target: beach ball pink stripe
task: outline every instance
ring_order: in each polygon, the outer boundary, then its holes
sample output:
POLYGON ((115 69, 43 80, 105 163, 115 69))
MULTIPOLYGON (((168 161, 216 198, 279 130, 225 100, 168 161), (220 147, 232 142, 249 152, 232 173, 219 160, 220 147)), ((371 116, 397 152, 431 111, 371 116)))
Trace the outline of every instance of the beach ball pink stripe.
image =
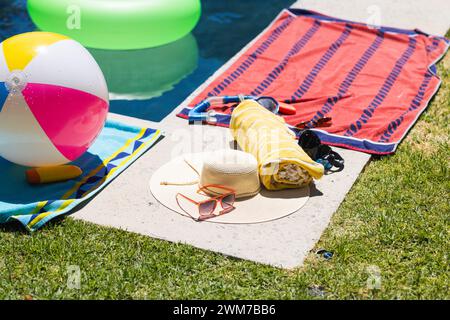
POLYGON ((70 88, 52 85, 29 83, 22 93, 31 111, 50 140, 63 156, 72 161, 76 159, 84 153, 89 147, 91 142, 98 134, 98 128, 103 126, 105 119, 105 115, 108 111, 108 105, 106 101, 92 94, 70 88))

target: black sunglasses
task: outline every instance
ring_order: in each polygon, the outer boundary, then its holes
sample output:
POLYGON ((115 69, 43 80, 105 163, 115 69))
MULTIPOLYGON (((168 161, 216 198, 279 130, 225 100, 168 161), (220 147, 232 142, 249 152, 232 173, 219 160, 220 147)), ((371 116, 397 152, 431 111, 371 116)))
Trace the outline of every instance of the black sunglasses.
POLYGON ((300 135, 298 143, 301 148, 311 157, 311 159, 324 165, 325 169, 329 170, 335 167, 341 170, 344 168, 344 160, 337 152, 333 151, 331 147, 327 145, 322 144, 320 139, 314 131, 310 130, 303 130, 300 135))

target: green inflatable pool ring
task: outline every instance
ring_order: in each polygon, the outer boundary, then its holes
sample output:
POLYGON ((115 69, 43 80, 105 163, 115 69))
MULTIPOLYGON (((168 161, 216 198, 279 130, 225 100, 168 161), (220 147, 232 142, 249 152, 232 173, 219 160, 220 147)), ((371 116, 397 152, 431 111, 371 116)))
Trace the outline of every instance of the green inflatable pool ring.
POLYGON ((63 34, 78 41, 86 47, 105 49, 116 49, 120 50, 149 48, 169 43, 179 39, 188 34, 197 24, 201 14, 201 5, 200 0, 28 0, 28 11, 33 21, 41 30, 63 34))

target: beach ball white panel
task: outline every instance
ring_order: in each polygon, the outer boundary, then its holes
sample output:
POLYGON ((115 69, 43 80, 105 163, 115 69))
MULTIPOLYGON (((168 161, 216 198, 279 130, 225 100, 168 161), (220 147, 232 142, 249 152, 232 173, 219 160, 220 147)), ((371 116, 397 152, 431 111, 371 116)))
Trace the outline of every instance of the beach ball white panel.
POLYGON ((12 162, 26 166, 45 166, 63 164, 69 162, 56 148, 51 142, 35 118, 22 95, 18 94, 14 95, 10 95, 6 101, 0 113, 0 156, 12 162), (26 159, 30 159, 29 163, 26 159))
POLYGON ((43 48, 41 52, 29 63, 25 69, 29 83, 47 84, 71 88, 89 93, 98 97, 108 102, 109 96, 107 85, 103 73, 95 60, 89 52, 77 42, 72 40, 62 40, 43 48))
POLYGON ((9 74, 9 69, 6 62, 3 50, 3 43, 1 43, 0 46, 0 82, 5 82, 6 79, 8 74, 9 74))

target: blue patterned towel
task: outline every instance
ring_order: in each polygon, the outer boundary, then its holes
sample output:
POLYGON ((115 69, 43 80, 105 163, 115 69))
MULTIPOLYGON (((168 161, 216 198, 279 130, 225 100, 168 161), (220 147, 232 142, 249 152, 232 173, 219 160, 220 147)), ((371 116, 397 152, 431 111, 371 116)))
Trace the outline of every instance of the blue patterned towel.
POLYGON ((69 212, 73 208, 92 197, 101 190, 111 181, 134 162, 140 156, 150 148, 161 136, 161 131, 153 129, 133 127, 116 121, 108 120, 98 139, 84 155, 72 163, 83 170, 83 175, 70 181, 41 185, 29 185, 26 180, 25 175, 27 168, 16 165, 0 158, 0 172, 2 172, 2 183, 0 187, 0 223, 6 223, 13 220, 21 222, 27 230, 34 231, 38 229, 51 219, 69 212))

